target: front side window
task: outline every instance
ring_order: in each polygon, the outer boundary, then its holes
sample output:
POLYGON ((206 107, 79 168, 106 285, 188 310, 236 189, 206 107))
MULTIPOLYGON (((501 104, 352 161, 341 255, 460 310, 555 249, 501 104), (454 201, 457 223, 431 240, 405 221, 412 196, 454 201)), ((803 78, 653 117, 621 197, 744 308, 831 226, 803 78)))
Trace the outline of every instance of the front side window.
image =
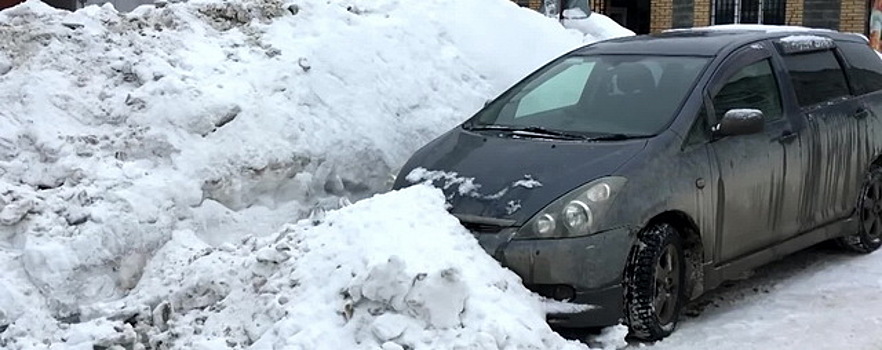
POLYGON ((784 60, 798 98, 800 106, 806 107, 834 100, 851 95, 843 71, 832 50, 827 50, 800 54, 785 55, 784 60))
POLYGON ((734 109, 756 109, 762 111, 766 120, 774 120, 783 117, 779 88, 768 59, 765 59, 747 66, 743 68, 731 77, 713 98, 713 103, 716 121, 720 121, 727 111, 734 109))
POLYGON ((594 55, 568 57, 555 62, 525 81, 519 83, 490 104, 469 122, 469 126, 480 127, 496 126, 515 127, 534 127, 592 136, 609 134, 654 135, 669 123, 708 62, 708 58, 698 57, 628 55, 594 55))

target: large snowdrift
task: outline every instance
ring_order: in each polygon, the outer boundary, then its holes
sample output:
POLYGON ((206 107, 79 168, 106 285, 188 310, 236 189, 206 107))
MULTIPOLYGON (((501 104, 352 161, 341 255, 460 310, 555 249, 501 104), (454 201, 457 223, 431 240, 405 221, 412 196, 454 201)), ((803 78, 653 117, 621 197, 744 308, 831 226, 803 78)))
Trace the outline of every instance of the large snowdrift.
POLYGON ((303 348, 408 347, 539 348, 570 346, 546 328, 537 299, 519 286, 515 277, 484 256, 452 218, 446 216, 436 193, 417 187, 323 216, 325 211, 385 190, 392 174, 413 150, 472 114, 481 104, 542 63, 582 43, 584 36, 506 0, 319 0, 195 1, 143 7, 122 15, 109 6, 86 8, 74 13, 55 10, 33 0, 0 13, 0 229, 0 348, 54 348, 146 344, 161 348, 299 345, 303 348), (316 224, 300 223, 279 231, 283 224, 311 215, 316 224))

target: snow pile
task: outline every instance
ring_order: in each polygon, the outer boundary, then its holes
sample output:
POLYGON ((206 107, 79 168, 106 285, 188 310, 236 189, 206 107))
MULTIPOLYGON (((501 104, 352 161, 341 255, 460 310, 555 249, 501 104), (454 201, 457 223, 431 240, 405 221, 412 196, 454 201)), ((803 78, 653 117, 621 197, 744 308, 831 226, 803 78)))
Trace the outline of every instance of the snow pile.
MULTIPOLYGON (((80 343, 83 347, 166 342, 172 347, 185 343, 233 346, 265 338, 273 322, 288 322, 284 312, 300 308, 336 307, 288 295, 289 306, 270 309, 261 291, 276 273, 297 271, 306 251, 288 251, 262 239, 286 223, 308 216, 319 218, 325 211, 385 190, 392 174, 415 149, 472 114, 481 104, 539 65, 581 43, 582 35, 506 0, 406 1, 401 0, 197 1, 140 7, 130 14, 119 14, 111 6, 89 7, 74 13, 54 10, 35 0, 0 12, 0 195, 0 301, 0 347, 21 348, 80 343), (248 320, 199 317, 213 307, 264 318, 248 320), (264 267, 264 283, 241 274, 264 267), (225 336, 196 335, 199 324, 225 336), (238 294, 247 279, 253 294, 238 294), (213 344, 223 337, 233 343, 213 344)), ((461 265, 425 267, 425 257, 398 255, 400 260, 380 269, 407 280, 418 270, 427 272, 429 284, 473 274, 461 265)), ((292 293, 315 289, 337 295, 339 280, 326 276, 301 287, 274 285, 292 293)), ((318 238, 310 232, 332 232, 331 225, 270 235, 281 239, 318 238)), ((349 296, 355 306, 386 302, 371 290, 358 297, 354 288, 349 296)), ((427 325, 438 326, 415 308, 393 309, 427 325)), ((345 268, 361 273, 380 265, 371 259, 345 268)), ((539 331, 527 343, 555 341, 539 331)), ((464 289, 468 300, 481 291, 472 285, 464 289)), ((437 246, 439 254, 453 254, 453 247, 437 246)), ((302 243, 316 251, 321 240, 302 243)), ((326 328, 305 328, 304 332, 327 332, 326 328)), ((349 259, 327 264, 351 264, 349 259)), ((322 341, 349 341, 330 337, 322 341)))
POLYGON ((154 347, 188 348, 251 347, 257 349, 293 348, 310 349, 436 349, 445 348, 504 349, 575 349, 583 346, 563 340, 545 325, 542 304, 521 285, 519 278, 486 255, 471 234, 445 211, 442 191, 425 186, 418 186, 379 196, 327 214, 323 219, 305 220, 266 237, 248 238, 238 247, 211 248, 188 231, 178 231, 147 267, 142 283, 125 299, 102 306, 104 314, 117 310, 118 319, 130 319, 135 331, 144 333, 154 347), (168 290, 167 299, 157 299, 157 290, 168 290))

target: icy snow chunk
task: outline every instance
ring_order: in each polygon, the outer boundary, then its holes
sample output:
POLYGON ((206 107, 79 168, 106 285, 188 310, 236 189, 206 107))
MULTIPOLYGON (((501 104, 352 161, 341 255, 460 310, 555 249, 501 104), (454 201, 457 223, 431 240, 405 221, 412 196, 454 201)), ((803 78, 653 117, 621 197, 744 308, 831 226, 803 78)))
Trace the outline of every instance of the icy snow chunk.
POLYGON ((290 258, 289 254, 283 251, 270 247, 264 247, 258 251, 255 255, 257 261, 265 263, 273 263, 277 264, 282 262, 290 258))
POLYGON ((0 76, 1 76, 7 73, 12 70, 13 66, 13 65, 9 58, 4 54, 0 53, 0 76))
POLYGON ((411 308, 432 327, 441 329, 454 327, 461 324, 460 315, 464 310, 466 299, 468 295, 468 288, 462 279, 460 271, 454 267, 440 271, 436 274, 421 275, 414 281, 413 286, 407 296, 407 304, 411 308))
POLYGON ((829 49, 835 47, 835 44, 833 40, 829 38, 815 35, 792 35, 779 39, 780 44, 786 53, 800 52, 818 50, 829 49))
POLYGON ((534 179, 533 179, 532 175, 526 175, 525 174, 524 179, 516 181, 512 184, 512 187, 523 187, 529 189, 542 186, 542 183, 534 179))
POLYGON ((0 225, 11 226, 16 224, 23 220, 29 211, 33 209, 35 204, 33 200, 27 199, 22 199, 7 204, 0 209, 0 225))
POLYGON ((412 322, 410 318, 399 314, 386 313, 377 317, 374 321, 371 328, 372 331, 379 341, 383 342, 387 342, 402 335, 410 323, 412 322))

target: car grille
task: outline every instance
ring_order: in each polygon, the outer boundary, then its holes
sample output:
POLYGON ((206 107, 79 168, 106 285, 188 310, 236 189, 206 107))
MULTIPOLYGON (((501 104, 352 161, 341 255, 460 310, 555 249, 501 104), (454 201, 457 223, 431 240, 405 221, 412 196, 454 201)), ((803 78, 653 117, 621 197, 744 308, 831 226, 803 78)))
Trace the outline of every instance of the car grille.
POLYGON ((483 223, 465 222, 461 221, 461 224, 470 231, 474 233, 497 233, 506 227, 496 225, 483 223))
POLYGON ((477 234, 486 233, 497 233, 504 229, 513 227, 516 222, 515 220, 484 217, 471 215, 454 214, 460 221, 460 222, 464 227, 477 234))

